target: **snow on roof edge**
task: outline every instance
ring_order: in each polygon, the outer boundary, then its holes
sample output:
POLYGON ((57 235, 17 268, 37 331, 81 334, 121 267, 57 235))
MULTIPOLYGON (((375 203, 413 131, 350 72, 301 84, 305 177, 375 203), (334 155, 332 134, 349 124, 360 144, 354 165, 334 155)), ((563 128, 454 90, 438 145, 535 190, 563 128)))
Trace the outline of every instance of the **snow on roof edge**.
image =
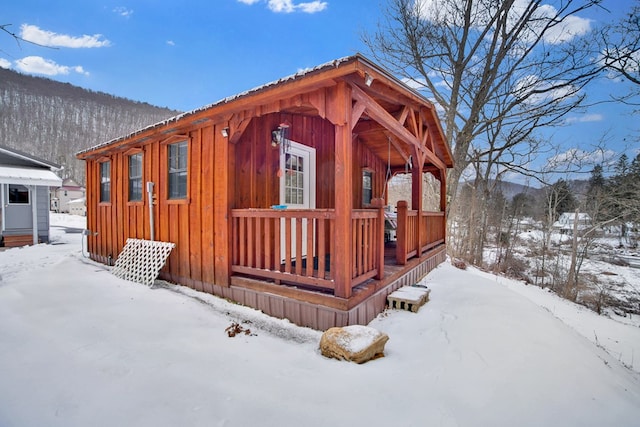
POLYGON ((32 162, 42 166, 48 167, 49 169, 58 171, 63 169, 61 165, 21 151, 15 149, 0 145, 0 151, 11 156, 32 162))
POLYGON ((183 118, 214 107, 228 103, 249 95, 286 82, 300 78, 306 75, 332 66, 337 68, 343 63, 358 58, 366 60, 361 54, 355 54, 330 61, 311 68, 308 68, 282 78, 219 100, 213 103, 205 105, 189 111, 181 113, 177 115, 156 123, 150 125, 126 135, 121 136, 77 152, 76 155, 79 155, 102 148, 120 141, 131 138, 146 131, 178 121, 183 118))

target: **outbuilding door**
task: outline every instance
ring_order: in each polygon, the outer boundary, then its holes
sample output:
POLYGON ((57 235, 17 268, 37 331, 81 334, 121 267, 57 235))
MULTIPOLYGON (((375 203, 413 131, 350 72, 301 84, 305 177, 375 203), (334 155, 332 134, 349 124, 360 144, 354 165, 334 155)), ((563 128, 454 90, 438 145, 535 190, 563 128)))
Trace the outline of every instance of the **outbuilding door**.
POLYGON ((3 201, 2 212, 2 228, 4 231, 9 230, 31 230, 33 227, 33 219, 31 202, 33 198, 29 187, 18 184, 2 184, 3 195, 2 200, 3 201))
MULTIPOLYGON (((316 164, 316 154, 315 149, 296 142, 290 141, 290 145, 280 154, 280 204, 290 209, 315 209, 316 164)), ((296 225, 294 221, 291 225, 291 254, 296 254, 296 225)), ((285 226, 283 218, 281 226, 281 257, 284 261, 285 253, 285 226)), ((303 219, 302 226, 303 230, 302 241, 307 242, 307 220, 303 219)), ((303 256, 306 256, 306 244, 303 244, 303 256)))

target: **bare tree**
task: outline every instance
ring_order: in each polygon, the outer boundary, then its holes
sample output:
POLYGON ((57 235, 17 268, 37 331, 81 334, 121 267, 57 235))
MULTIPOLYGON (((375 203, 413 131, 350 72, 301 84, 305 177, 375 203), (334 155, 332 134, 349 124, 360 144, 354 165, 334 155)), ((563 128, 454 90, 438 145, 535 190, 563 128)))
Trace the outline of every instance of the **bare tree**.
POLYGON ((0 24, 0 31, 5 33, 15 40, 15 41, 19 47, 21 42, 23 42, 38 46, 43 47, 50 49, 57 49, 56 47, 48 46, 43 45, 23 38, 18 35, 11 30, 11 24, 0 24))
POLYGON ((534 175, 526 166, 528 156, 535 156, 538 145, 533 143, 535 129, 560 123, 566 114, 579 106, 584 99, 581 90, 599 71, 582 36, 589 32, 589 21, 578 18, 577 14, 599 4, 601 0, 563 0, 554 7, 537 0, 518 1, 512 0, 389 0, 386 16, 375 33, 364 36, 365 41, 376 59, 417 87, 441 107, 447 140, 453 147, 455 167, 449 174, 448 187, 451 211, 455 211, 459 182, 466 168, 474 162, 485 162, 484 171, 494 171, 499 167, 513 168, 534 175))
POLYGON ((620 21, 609 25, 601 29, 599 33, 599 40, 602 46, 601 53, 601 61, 608 69, 621 76, 636 85, 640 85, 640 0, 636 0, 636 4, 631 9, 620 21))

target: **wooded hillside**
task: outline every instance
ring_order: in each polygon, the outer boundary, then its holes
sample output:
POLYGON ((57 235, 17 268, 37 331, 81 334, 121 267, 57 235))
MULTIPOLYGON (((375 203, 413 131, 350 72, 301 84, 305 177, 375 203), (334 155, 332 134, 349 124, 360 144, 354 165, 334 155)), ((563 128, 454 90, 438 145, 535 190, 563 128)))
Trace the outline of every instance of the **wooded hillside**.
POLYGON ((75 153, 81 150, 126 134, 176 115, 180 112, 97 92, 93 92, 82 88, 48 79, 24 75, 11 70, 0 68, 0 145, 15 149, 64 165, 63 178, 70 177, 74 178, 79 182, 84 183, 84 163, 75 159, 75 153))

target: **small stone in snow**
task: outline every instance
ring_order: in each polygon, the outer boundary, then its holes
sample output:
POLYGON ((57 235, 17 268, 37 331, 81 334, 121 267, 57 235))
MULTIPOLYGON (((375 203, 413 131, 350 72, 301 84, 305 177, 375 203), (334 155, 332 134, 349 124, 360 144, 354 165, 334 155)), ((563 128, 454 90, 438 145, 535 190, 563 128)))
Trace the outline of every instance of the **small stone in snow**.
POLYGON ((322 354, 326 357, 352 361, 360 364, 376 358, 384 356, 384 347, 389 338, 388 335, 373 328, 359 325, 331 328, 324 332, 320 341, 320 349, 322 354))

